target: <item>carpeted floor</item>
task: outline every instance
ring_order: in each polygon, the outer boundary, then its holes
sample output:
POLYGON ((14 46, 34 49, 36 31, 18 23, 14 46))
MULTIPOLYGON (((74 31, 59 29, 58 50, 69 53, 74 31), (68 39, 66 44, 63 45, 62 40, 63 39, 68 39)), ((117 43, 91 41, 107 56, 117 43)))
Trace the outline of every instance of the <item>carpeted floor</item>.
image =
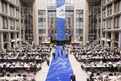
POLYGON ((63 56, 61 53, 61 49, 63 49, 63 47, 61 46, 57 46, 55 52, 55 56, 56 54, 55 61, 53 57, 48 73, 47 76, 46 81, 70 81, 70 78, 73 73, 73 71, 68 57, 66 57, 66 51, 64 48, 63 52, 63 56), (58 58, 58 52, 59 50, 59 55, 60 55, 58 58))

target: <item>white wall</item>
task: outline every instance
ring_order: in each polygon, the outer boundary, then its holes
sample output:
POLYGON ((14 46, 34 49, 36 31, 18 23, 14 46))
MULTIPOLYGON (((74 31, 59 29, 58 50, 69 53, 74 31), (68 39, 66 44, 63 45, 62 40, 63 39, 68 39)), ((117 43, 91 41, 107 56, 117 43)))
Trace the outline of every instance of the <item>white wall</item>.
POLYGON ((88 2, 85 0, 74 0, 74 18, 75 16, 74 21, 74 36, 76 36, 76 10, 83 10, 83 44, 85 44, 88 39, 88 12, 89 14, 88 9, 88 2))

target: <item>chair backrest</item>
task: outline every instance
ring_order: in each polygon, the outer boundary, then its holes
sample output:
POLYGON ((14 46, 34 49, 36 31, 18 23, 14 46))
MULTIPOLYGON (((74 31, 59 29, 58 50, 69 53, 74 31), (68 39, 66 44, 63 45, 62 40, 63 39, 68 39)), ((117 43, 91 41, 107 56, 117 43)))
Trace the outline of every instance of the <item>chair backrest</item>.
POLYGON ((10 77, 10 74, 7 74, 7 77, 10 77))
POLYGON ((113 76, 112 72, 111 74, 110 72, 109 76, 113 76))
POLYGON ((21 74, 18 74, 19 77, 21 77, 21 74))

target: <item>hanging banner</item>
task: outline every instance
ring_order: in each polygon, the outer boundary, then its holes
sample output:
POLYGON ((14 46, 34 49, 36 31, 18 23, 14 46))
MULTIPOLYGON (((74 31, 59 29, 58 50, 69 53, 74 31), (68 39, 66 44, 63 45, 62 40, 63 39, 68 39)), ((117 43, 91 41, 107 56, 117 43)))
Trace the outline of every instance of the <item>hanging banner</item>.
POLYGON ((57 27, 57 40, 65 40, 65 0, 56 0, 56 13, 57 27))

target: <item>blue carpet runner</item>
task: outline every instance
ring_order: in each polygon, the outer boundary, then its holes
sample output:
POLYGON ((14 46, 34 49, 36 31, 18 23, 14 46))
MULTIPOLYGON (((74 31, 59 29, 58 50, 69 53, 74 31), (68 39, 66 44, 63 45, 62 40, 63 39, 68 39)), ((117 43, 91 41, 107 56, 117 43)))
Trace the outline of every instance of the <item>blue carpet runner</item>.
POLYGON ((56 54, 55 61, 53 57, 49 70, 46 80, 47 81, 70 81, 70 78, 73 73, 73 71, 68 57, 66 57, 66 52, 65 48, 63 51, 63 55, 61 55, 61 49, 63 49, 63 47, 61 46, 57 46, 55 52, 55 56, 56 54), (58 57, 58 52, 59 50, 60 57, 58 57))

